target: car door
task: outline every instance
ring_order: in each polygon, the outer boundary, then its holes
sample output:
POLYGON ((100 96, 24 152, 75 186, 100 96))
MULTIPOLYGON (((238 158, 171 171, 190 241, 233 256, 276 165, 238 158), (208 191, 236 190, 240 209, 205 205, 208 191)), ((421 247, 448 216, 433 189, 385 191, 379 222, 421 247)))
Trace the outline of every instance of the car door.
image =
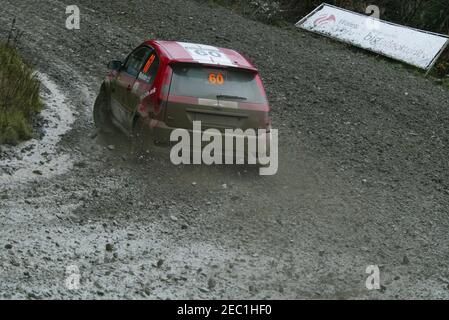
POLYGON ((136 79, 145 62, 151 54, 151 48, 145 47, 139 47, 129 55, 120 71, 112 84, 111 91, 111 110, 115 121, 123 131, 128 132, 130 130, 135 108, 135 104, 133 104, 132 94, 133 88, 136 83, 136 79))

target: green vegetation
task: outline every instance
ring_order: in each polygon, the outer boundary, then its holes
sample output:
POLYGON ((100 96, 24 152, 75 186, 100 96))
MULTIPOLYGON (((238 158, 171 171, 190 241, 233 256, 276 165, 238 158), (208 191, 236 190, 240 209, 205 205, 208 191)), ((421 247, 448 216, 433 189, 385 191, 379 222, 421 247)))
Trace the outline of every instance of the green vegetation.
POLYGON ((31 123, 33 115, 40 111, 43 105, 39 95, 40 84, 30 67, 26 65, 16 49, 9 45, 9 40, 7 44, 0 44, 0 144, 16 144, 21 140, 29 139, 32 134, 32 127, 31 123))

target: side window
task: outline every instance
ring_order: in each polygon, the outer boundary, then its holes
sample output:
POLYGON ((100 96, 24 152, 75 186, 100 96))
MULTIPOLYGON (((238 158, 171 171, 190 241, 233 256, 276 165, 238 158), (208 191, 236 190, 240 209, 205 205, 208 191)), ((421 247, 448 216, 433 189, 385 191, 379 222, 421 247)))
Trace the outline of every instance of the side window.
POLYGON ((152 84, 157 74, 157 72, 159 68, 159 59, 155 51, 152 51, 152 52, 148 59, 144 65, 142 72, 139 75, 139 80, 143 81, 149 84, 152 84))
POLYGON ((138 49, 132 53, 131 54, 128 58, 126 62, 124 67, 124 71, 132 76, 137 77, 146 60, 147 60, 151 53, 151 49, 146 47, 143 47, 138 49))

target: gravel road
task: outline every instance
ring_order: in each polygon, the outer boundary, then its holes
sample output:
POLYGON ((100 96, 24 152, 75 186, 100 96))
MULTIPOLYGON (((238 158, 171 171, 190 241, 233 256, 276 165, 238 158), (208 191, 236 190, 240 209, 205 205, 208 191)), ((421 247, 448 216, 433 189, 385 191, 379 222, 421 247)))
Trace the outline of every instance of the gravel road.
POLYGON ((449 298, 449 172, 448 89, 404 66, 293 28, 277 28, 249 20, 226 9, 183 0, 137 1, 76 0, 81 12, 81 30, 67 30, 65 8, 74 1, 0 0, 0 37, 5 38, 13 17, 17 17, 17 27, 25 33, 21 41, 22 52, 48 80, 44 83, 47 101, 61 106, 61 118, 72 117, 65 130, 52 130, 60 137, 49 153, 37 139, 27 147, 1 148, 0 156, 0 298, 49 299, 65 298, 146 299, 232 298, 237 299, 323 299, 449 298), (279 129, 280 141, 279 172, 274 176, 260 176, 255 168, 236 166, 174 166, 169 162, 168 149, 153 146, 146 155, 134 156, 125 137, 103 137, 95 134, 91 112, 108 61, 123 56, 147 38, 196 42, 233 48, 246 54, 260 68, 272 107, 273 126, 279 129), (369 291, 365 286, 368 265, 380 266, 382 289, 369 291), (78 288, 65 286, 71 270, 81 277, 78 288), (36 161, 21 164, 20 160, 28 154, 36 161))

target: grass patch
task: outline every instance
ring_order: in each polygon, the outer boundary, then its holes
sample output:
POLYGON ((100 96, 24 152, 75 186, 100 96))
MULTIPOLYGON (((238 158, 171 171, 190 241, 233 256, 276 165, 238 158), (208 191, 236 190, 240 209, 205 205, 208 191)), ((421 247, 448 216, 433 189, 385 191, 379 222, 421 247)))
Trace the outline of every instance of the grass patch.
POLYGON ((19 141, 31 138, 32 134, 32 117, 42 109, 43 105, 39 95, 40 83, 34 74, 32 69, 24 62, 17 50, 17 49, 6 44, 0 44, 0 144, 17 144, 19 141))

